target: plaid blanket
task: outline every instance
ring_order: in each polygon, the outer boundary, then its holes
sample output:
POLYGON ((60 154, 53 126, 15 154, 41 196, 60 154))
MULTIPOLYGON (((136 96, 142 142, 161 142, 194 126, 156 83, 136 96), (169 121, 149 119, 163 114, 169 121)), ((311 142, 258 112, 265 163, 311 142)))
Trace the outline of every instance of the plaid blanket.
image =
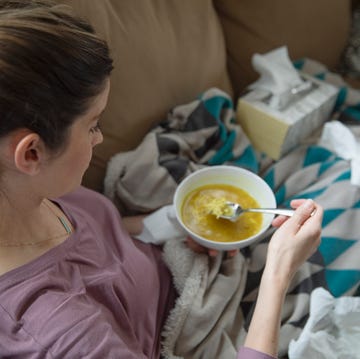
MULTIPOLYGON (((254 149, 239 125, 235 123, 233 105, 228 95, 217 89, 210 89, 193 102, 174 108, 169 114, 167 119, 149 133, 135 150, 115 155, 109 162, 105 182, 105 194, 113 200, 123 214, 149 213, 171 203, 176 186, 187 175, 200 167, 218 164, 229 164, 246 168, 261 175, 274 191, 279 206, 287 206, 293 198, 313 198, 325 208, 321 245, 318 251, 305 263, 294 278, 286 297, 281 326, 280 357, 287 357, 289 341, 298 337, 308 318, 310 294, 316 287, 323 287, 336 297, 346 295, 359 295, 360 271, 360 240, 360 187, 350 184, 351 168, 349 160, 343 159, 328 149, 318 146, 316 141, 303 144, 275 163, 254 149)), ((230 358, 234 356, 246 333, 251 317, 266 256, 267 244, 274 229, 269 229, 268 234, 262 241, 242 250, 234 260, 223 258, 214 260, 189 252, 182 243, 170 240, 165 247, 165 257, 174 276, 180 296, 164 332, 164 355, 169 358, 230 358), (202 334, 194 335, 193 327, 202 328, 202 334)), ((358 91, 348 88, 343 84, 337 84, 340 88, 338 101, 332 118, 351 125, 359 136, 360 114, 360 96, 358 91)), ((335 78, 317 63, 303 61, 296 66, 306 69, 321 69, 323 77, 335 78)))
POLYGON ((227 163, 245 167, 255 172, 258 172, 258 162, 253 148, 242 130, 234 121, 234 112, 232 102, 228 95, 216 89, 210 89, 198 99, 188 104, 176 107, 168 114, 168 118, 146 135, 142 142, 135 150, 118 154, 109 160, 104 186, 106 195, 116 203, 123 214, 128 214, 148 213, 172 202, 174 192, 179 182, 190 173, 204 166, 227 163))

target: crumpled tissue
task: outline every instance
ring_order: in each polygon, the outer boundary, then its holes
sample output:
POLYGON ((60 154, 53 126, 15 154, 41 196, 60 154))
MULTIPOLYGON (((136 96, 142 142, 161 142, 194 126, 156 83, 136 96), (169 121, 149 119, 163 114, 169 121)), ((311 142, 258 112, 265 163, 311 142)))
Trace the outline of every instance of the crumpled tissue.
POLYGON ((298 339, 290 341, 288 355, 290 359, 302 359, 306 358, 317 359, 360 359, 360 298, 356 297, 346 296, 335 298, 324 288, 319 287, 314 290, 311 295, 310 306, 310 314, 306 324, 298 339))
POLYGON ((304 81, 299 74, 290 60, 287 47, 283 46, 262 55, 258 54, 254 54, 252 58, 252 67, 260 74, 260 78, 249 86, 249 89, 254 90, 256 89, 267 92, 269 96, 269 107, 281 110, 287 106, 301 94, 308 92, 312 87, 312 83, 309 81, 304 81))
POLYGON ((134 237, 145 243, 150 243, 158 245, 164 244, 168 239, 173 238, 184 240, 186 237, 186 232, 182 228, 179 223, 176 217, 175 209, 173 204, 164 206, 145 217, 143 221, 143 231, 139 234, 134 237))
POLYGON ((360 139, 356 137, 352 131, 345 125, 338 121, 336 120, 325 123, 322 132, 321 137, 318 142, 319 145, 326 148, 330 150, 339 156, 351 162, 351 183, 354 185, 360 186, 360 139))

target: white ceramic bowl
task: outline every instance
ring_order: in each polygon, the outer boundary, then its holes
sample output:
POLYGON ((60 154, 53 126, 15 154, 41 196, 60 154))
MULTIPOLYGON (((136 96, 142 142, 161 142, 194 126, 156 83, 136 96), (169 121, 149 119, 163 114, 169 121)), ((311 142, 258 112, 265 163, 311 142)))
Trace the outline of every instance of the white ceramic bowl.
POLYGON ((256 200, 260 207, 276 208, 276 200, 273 192, 266 182, 260 177, 252 172, 239 167, 233 166, 222 165, 218 166, 212 166, 201 169, 194 172, 185 178, 178 186, 174 195, 174 205, 177 219, 186 232, 198 243, 205 247, 220 250, 228 250, 242 248, 254 243, 263 237, 264 233, 269 227, 275 215, 267 214, 263 215, 262 225, 259 231, 253 236, 238 241, 226 242, 219 242, 210 240, 200 236, 189 229, 184 223, 181 217, 181 209, 186 196, 196 188, 211 184, 224 184, 237 187, 245 191, 256 200))

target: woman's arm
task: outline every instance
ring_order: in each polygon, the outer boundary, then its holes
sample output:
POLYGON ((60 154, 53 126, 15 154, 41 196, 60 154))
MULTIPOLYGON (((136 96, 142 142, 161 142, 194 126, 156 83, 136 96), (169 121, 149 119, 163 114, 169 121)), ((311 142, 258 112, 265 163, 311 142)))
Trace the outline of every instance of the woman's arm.
POLYGON ((292 217, 287 220, 283 217, 277 217, 273 222, 273 226, 280 227, 274 234, 269 244, 266 263, 259 289, 257 302, 246 339, 244 346, 269 355, 275 357, 277 356, 278 348, 280 325, 281 312, 287 290, 293 276, 304 261, 312 254, 313 254, 320 243, 321 227, 323 212, 322 208, 314 203, 312 200, 296 200, 291 203, 293 207, 297 209, 292 217))
POLYGON ((139 235, 143 230, 144 226, 143 221, 146 216, 147 215, 138 215, 134 216, 131 216, 123 217, 122 220, 124 226, 130 235, 139 235))

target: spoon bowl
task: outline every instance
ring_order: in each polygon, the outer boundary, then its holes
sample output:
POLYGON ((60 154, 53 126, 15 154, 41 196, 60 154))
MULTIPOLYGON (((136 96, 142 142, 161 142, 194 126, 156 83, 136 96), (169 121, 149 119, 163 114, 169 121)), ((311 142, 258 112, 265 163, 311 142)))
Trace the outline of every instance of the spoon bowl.
POLYGON ((257 212, 262 213, 282 215, 290 217, 294 214, 294 210, 290 209, 270 208, 242 208, 240 204, 232 202, 226 202, 225 205, 227 207, 226 210, 224 210, 222 214, 218 215, 216 213, 216 217, 226 219, 231 221, 234 222, 245 212, 257 212))

